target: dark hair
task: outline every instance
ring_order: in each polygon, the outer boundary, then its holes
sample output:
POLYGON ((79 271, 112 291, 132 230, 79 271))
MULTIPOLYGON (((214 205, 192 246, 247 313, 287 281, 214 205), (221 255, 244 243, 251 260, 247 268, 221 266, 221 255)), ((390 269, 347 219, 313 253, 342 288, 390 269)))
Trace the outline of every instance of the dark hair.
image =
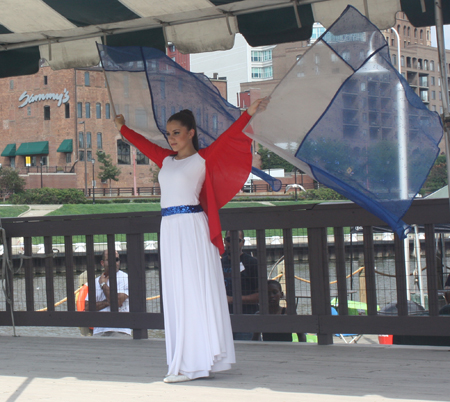
MULTIPOLYGON (((245 234, 243 230, 238 230, 238 233, 241 234, 242 234, 242 238, 246 237, 245 236, 245 234)), ((226 233, 226 235, 230 233, 231 235, 231 231, 229 230, 227 230, 226 233)))
POLYGON ((278 287, 279 291, 282 292, 282 288, 280 283, 278 281, 274 280, 268 280, 267 282, 268 286, 270 285, 274 285, 278 287))
POLYGON ((196 151, 199 150, 197 130, 195 118, 191 110, 187 109, 184 109, 174 114, 169 118, 167 122, 178 121, 181 125, 185 127, 189 130, 194 129, 194 136, 192 139, 193 145, 196 151))

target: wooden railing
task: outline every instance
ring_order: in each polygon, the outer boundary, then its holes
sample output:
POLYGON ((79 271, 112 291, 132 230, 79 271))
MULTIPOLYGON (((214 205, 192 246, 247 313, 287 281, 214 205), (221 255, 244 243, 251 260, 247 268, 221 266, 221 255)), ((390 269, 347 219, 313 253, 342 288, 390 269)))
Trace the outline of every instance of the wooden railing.
MULTIPOLYGON (((450 223, 449 200, 422 200, 414 202, 404 219, 408 224, 417 224, 424 227, 423 250, 426 262, 426 292, 428 300, 427 316, 408 315, 407 278, 405 272, 404 242, 395 237, 393 245, 395 252, 395 287, 392 291, 398 308, 398 316, 382 316, 378 314, 380 290, 377 286, 375 263, 375 238, 372 227, 385 225, 382 221, 352 203, 332 203, 277 207, 227 209, 220 211, 223 230, 231 230, 232 246, 233 278, 239 278, 238 239, 237 231, 241 229, 254 233, 259 275, 260 315, 242 315, 240 280, 233 280, 234 310, 232 317, 233 330, 241 332, 307 332, 317 334, 320 345, 332 343, 333 334, 344 333, 447 336, 450 332, 450 318, 439 315, 439 292, 434 225, 450 223), (345 278, 348 271, 348 227, 363 226, 364 276, 368 315, 356 316, 348 315, 348 282, 345 278), (286 316, 268 314, 267 278, 268 272, 266 233, 277 230, 282 240, 284 259, 284 286, 287 309, 286 316), (307 249, 309 265, 310 314, 297 315, 297 293, 294 252, 298 244, 293 242, 299 230, 307 233, 307 249), (332 247, 335 258, 336 289, 330 290, 330 267, 329 251, 332 247), (340 316, 332 316, 330 305, 333 291, 338 295, 340 316)), ((146 253, 157 253, 156 249, 145 250, 150 238, 156 246, 161 217, 156 212, 123 214, 20 218, 3 219, 2 224, 8 240, 9 250, 13 253, 13 238, 23 238, 23 254, 30 256, 38 236, 44 245, 44 256, 47 311, 37 311, 34 295, 34 263, 32 259, 24 260, 24 267, 18 274, 24 275, 25 288, 16 290, 15 295, 23 293, 25 307, 13 314, 17 326, 126 327, 134 329, 134 338, 147 338, 147 329, 163 329, 163 316, 159 307, 148 313, 146 299, 150 296, 146 290, 146 253), (117 303, 111 303, 111 313, 77 312, 75 308, 74 284, 75 260, 81 255, 85 256, 91 311, 95 302, 95 289, 96 263, 99 259, 98 235, 102 234, 112 260, 118 234, 121 235, 129 276, 130 313, 118 313, 117 303), (54 307, 56 302, 54 285, 53 244, 63 240, 64 244, 66 312, 54 307), (85 251, 74 252, 74 236, 84 236, 85 251)), ((0 311, 0 325, 11 325, 10 305, 6 304, 4 311, 0 311)), ((111 272, 111 300, 115 300, 117 289, 115 274, 111 272)), ((19 260, 20 254, 13 254, 13 260, 19 260)))

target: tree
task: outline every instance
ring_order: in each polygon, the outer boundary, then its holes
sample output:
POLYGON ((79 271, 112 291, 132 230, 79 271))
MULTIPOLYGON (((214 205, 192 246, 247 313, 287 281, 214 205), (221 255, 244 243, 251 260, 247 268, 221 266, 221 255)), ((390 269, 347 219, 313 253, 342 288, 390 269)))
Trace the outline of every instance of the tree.
POLYGON ((278 169, 283 169, 287 172, 291 172, 294 170, 294 166, 273 152, 259 145, 259 149, 258 152, 261 157, 261 170, 278 169))
POLYGON ((3 200, 8 196, 14 193, 19 193, 23 192, 25 187, 26 181, 22 178, 19 175, 15 170, 7 167, 2 167, 4 168, 0 168, 0 189, 2 190, 3 200))
POLYGON ((442 154, 444 155, 439 155, 435 162, 435 163, 430 172, 427 179, 424 184, 421 193, 424 192, 430 193, 436 191, 441 188, 447 185, 447 170, 446 155, 442 154))
POLYGON ((98 162, 101 164, 99 168, 100 172, 98 176, 101 181, 109 180, 110 193, 111 195, 111 180, 118 181, 120 173, 121 173, 121 169, 116 166, 112 163, 112 159, 111 155, 105 153, 99 150, 96 153, 98 162))

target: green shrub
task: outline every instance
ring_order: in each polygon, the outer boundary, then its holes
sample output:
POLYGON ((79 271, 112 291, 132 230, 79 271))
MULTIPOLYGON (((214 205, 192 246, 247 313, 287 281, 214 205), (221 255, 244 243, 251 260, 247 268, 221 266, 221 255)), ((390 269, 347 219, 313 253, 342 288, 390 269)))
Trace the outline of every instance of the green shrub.
POLYGON ((133 203, 158 203, 160 202, 160 198, 150 198, 152 199, 144 198, 137 198, 132 200, 133 203))
POLYGON ((115 203, 129 203, 131 202, 130 199, 114 199, 110 202, 115 203))
POLYGON ((21 193, 13 195, 10 200, 14 204, 82 204, 86 203, 86 198, 81 190, 73 189, 64 189, 42 188, 37 189, 28 189, 21 193))
POLYGON ((329 188, 325 187, 321 187, 321 188, 313 190, 307 190, 306 192, 302 192, 298 194, 299 199, 312 200, 346 200, 346 198, 335 191, 329 188))
POLYGON ((102 199, 96 198, 95 200, 95 204, 111 204, 111 201, 107 199, 102 199))

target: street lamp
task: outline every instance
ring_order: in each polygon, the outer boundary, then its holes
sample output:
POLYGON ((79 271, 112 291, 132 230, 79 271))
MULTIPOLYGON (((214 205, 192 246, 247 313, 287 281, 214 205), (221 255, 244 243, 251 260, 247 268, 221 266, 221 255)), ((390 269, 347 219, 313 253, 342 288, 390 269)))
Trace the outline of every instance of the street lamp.
POLYGON ((40 159, 41 173, 40 171, 41 175, 40 175, 41 177, 41 188, 43 188, 43 162, 42 158, 40 159))
POLYGON ((96 159, 92 158, 92 183, 93 199, 93 204, 95 204, 95 181, 94 170, 95 160, 96 159))
POLYGON ((77 124, 83 124, 83 134, 84 152, 84 156, 85 174, 85 196, 87 196, 87 154, 87 145, 86 136, 85 123, 86 122, 82 121, 77 124))

